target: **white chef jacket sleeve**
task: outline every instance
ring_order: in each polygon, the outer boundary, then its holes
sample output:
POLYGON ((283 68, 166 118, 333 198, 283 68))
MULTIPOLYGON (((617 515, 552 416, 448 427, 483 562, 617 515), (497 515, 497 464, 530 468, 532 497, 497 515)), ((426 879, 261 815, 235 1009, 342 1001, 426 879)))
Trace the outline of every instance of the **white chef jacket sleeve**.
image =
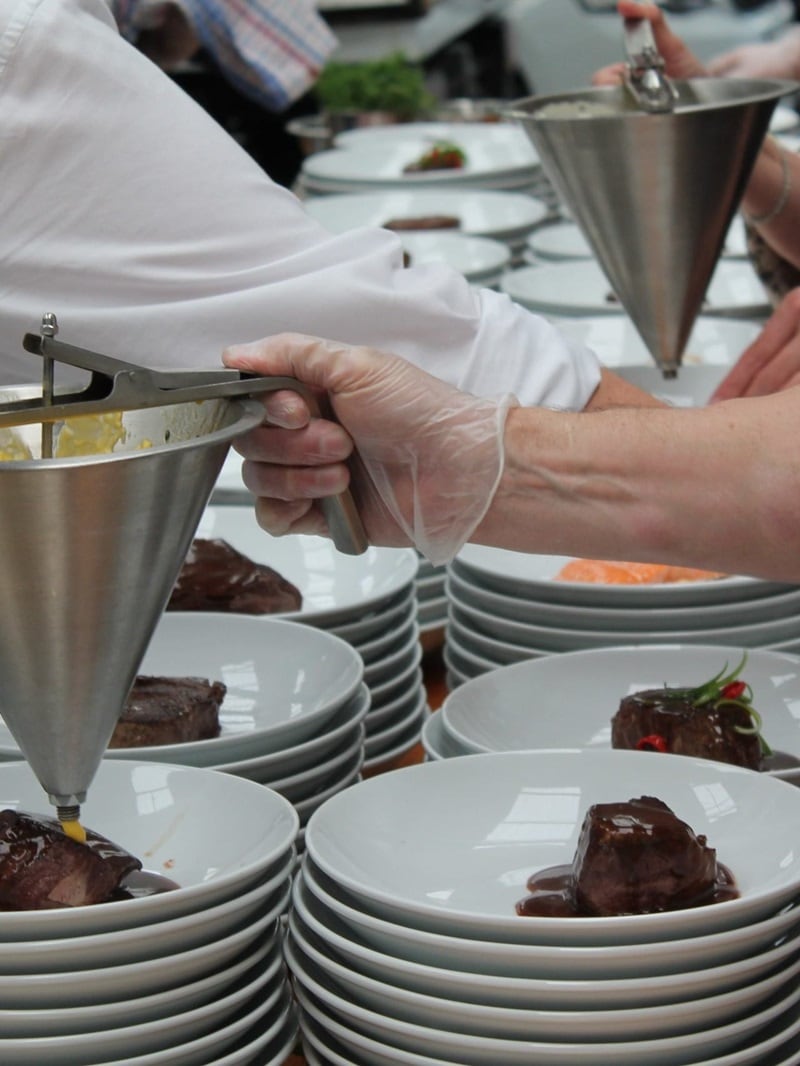
POLYGON ((0 193, 4 208, 0 233, 0 385, 38 379, 40 371, 20 345, 24 332, 37 330, 43 311, 58 315, 62 340, 145 365, 171 368, 218 366, 224 346, 288 330, 391 350, 463 389, 485 396, 513 392, 522 403, 580 409, 599 383, 598 359, 587 349, 567 342, 547 321, 520 308, 502 293, 472 288, 460 274, 443 265, 403 268, 400 238, 384 229, 364 229, 335 237, 309 217, 293 193, 273 183, 239 145, 163 73, 120 37, 104 0, 0 0, 0 193))

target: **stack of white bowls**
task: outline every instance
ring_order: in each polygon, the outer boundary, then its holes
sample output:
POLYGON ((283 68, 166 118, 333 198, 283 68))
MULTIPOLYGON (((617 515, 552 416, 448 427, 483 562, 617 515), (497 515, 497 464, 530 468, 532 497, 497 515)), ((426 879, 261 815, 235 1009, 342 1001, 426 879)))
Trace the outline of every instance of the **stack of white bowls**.
MULTIPOLYGON (((157 894, 84 907, 0 913, 0 1060, 7 1066, 75 1066, 79 1063, 100 1066, 191 1066, 214 1062, 216 1066, 281 1066, 296 1042, 297 1021, 282 953, 282 918, 289 904, 298 819, 291 805, 276 793, 232 776, 163 764, 106 761, 100 766, 81 812, 84 824, 142 859, 144 871, 166 877, 179 887, 157 894)), ((25 763, 0 765, 3 807, 53 815, 42 789, 25 763)))
POLYGON ((438 634, 440 638, 446 624, 447 615, 446 566, 434 566, 420 554, 417 578, 415 582, 418 605, 417 615, 420 631, 420 635, 424 645, 425 640, 438 634))
POLYGON ((327 538, 308 536, 271 537, 258 526, 252 506, 208 506, 197 529, 197 537, 221 538, 253 560, 268 565, 300 589, 303 599, 301 610, 271 616, 302 623, 341 638, 357 651, 363 663, 363 681, 369 691, 370 705, 364 719, 365 736, 363 769, 370 772, 415 746, 429 712, 421 667, 422 651, 417 614, 416 580, 419 562, 415 549, 369 548, 360 556, 340 554, 327 538))
POLYGON ((551 186, 544 173, 537 153, 523 129, 515 123, 467 123, 423 122, 354 129, 338 135, 333 149, 316 153, 304 159, 297 182, 307 196, 385 191, 392 189, 414 190, 481 189, 523 192, 542 198, 552 197, 551 186), (463 167, 406 173, 405 167, 415 162, 437 142, 443 141, 459 145, 466 157, 463 167))
MULTIPOLYGON (((293 803, 302 825, 328 796, 358 780, 364 760, 364 722, 371 698, 363 680, 364 664, 355 649, 333 634, 273 618, 200 612, 166 612, 159 621, 138 672, 149 677, 201 677, 226 684, 226 693, 219 711, 220 734, 214 738, 108 750, 106 758, 117 760, 153 761, 224 771, 270 787, 293 803)), ((19 755, 17 744, 5 725, 0 723, 0 758, 19 755)))
POLYGON ((295 884, 285 951, 300 1008, 303 1041, 318 1061, 359 1066, 529 1065, 554 1066, 787 1066, 798 1061, 800 1025, 800 854, 795 846, 800 791, 766 775, 679 756, 651 759, 638 752, 531 752, 494 754, 424 763, 365 781, 328 802, 308 824, 306 856, 295 884), (677 911, 608 917, 520 917, 516 911, 531 876, 553 865, 572 862, 583 818, 591 804, 620 802, 643 795, 658 797, 710 844, 736 881, 737 898, 677 911))
POLYGON ((534 230, 548 215, 548 208, 542 201, 528 194, 484 189, 455 189, 451 187, 440 191, 436 189, 392 189, 384 191, 311 197, 304 202, 306 212, 332 232, 340 233, 366 226, 383 226, 391 220, 437 216, 450 216, 458 219, 460 232, 469 236, 485 238, 505 244, 514 260, 520 260, 527 247, 527 240, 534 230))
POLYGON ((561 581, 556 576, 569 559, 558 556, 541 556, 467 545, 448 567, 447 592, 449 601, 445 656, 451 687, 500 666, 548 654, 627 644, 720 644, 794 652, 800 649, 800 590, 796 586, 740 576, 662 584, 618 585, 561 581))
POLYGON ((612 746, 612 720, 622 700, 635 692, 663 688, 696 688, 741 666, 738 677, 750 686, 759 729, 769 751, 764 753, 760 770, 784 781, 800 785, 800 658, 780 652, 701 644, 670 644, 602 648, 551 655, 518 663, 478 676, 450 692, 438 713, 431 716, 422 733, 427 758, 438 759, 485 752, 558 749, 607 752, 612 746))

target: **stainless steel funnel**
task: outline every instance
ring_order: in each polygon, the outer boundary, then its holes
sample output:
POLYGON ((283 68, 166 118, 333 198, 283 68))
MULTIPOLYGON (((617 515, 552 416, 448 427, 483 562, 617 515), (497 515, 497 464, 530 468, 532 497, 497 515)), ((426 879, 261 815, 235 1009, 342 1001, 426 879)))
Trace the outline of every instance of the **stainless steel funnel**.
MULTIPOLYGON (((71 458, 36 459, 41 441, 40 424, 1 431, 0 454, 7 460, 13 439, 29 446, 34 458, 0 462, 0 711, 51 802, 61 809, 79 806, 104 753, 155 626, 160 617, 233 438, 259 424, 264 409, 256 399, 215 399, 126 412, 105 429, 97 425, 88 445, 95 453, 71 458), (104 454, 120 418, 126 435, 110 454, 104 454)), ((1 391, 0 398, 9 400, 42 393, 32 389, 1 391)))
POLYGON ((733 215, 736 211, 777 101, 799 87, 790 81, 700 78, 671 83, 678 93, 672 110, 655 114, 641 109, 628 87, 604 87, 522 99, 511 105, 510 116, 520 121, 537 150, 546 173, 583 232, 617 296, 665 377, 675 375, 716 265, 733 215))

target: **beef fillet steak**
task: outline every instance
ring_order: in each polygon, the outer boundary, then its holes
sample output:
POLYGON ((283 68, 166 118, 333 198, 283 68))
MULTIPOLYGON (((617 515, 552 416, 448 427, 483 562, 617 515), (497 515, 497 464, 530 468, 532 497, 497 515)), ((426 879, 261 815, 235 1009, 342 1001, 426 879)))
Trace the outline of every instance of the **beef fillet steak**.
POLYGON ((128 874, 141 869, 141 861, 96 833, 87 830, 87 843, 78 843, 65 834, 57 820, 7 809, 0 812, 0 910, 33 910, 82 906, 107 902, 128 874))
POLYGON ((172 591, 166 610, 179 611, 225 611, 233 613, 258 614, 293 612, 302 607, 302 595, 296 587, 267 565, 253 562, 222 539, 195 538, 172 591))
POLYGON ((219 710, 226 692, 224 683, 193 677, 151 677, 139 675, 136 679, 108 746, 112 748, 129 748, 182 743, 218 737, 220 731, 219 710))

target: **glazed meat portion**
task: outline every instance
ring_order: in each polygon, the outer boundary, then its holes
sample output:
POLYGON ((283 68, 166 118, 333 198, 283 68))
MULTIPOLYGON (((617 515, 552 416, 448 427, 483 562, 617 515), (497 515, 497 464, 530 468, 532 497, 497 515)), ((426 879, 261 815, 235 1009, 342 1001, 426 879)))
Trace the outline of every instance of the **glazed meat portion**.
POLYGON ((713 700, 698 706, 693 697, 693 689, 662 688, 639 691, 623 698, 612 720, 612 748, 627 749, 650 749, 709 759, 756 770, 760 768, 763 754, 762 743, 757 732, 753 731, 752 719, 746 708, 731 701, 713 700))
POLYGON ((65 834, 57 820, 8 809, 0 811, 0 910, 33 910, 82 906, 108 902, 126 876, 142 868, 141 862, 123 849, 98 834, 88 831, 86 844, 78 843, 65 834))
POLYGON ((222 539, 195 538, 172 591, 166 610, 179 611, 225 611, 233 613, 258 614, 292 612, 302 607, 302 596, 298 588, 269 566, 254 562, 222 539))
POLYGON ((696 906, 712 897, 717 884, 716 852, 663 802, 652 797, 642 797, 623 803, 597 804, 590 808, 584 820, 573 864, 575 902, 581 913, 602 916, 658 912, 696 906))
POLYGON ((439 215, 430 216, 404 217, 392 218, 383 223, 383 227, 395 231, 412 231, 450 229, 460 228, 460 220, 457 216, 439 215))
POLYGON ((226 694, 226 687, 222 682, 193 677, 152 677, 140 675, 135 681, 109 743, 109 748, 128 748, 181 743, 218 737, 220 731, 219 710, 226 694))

